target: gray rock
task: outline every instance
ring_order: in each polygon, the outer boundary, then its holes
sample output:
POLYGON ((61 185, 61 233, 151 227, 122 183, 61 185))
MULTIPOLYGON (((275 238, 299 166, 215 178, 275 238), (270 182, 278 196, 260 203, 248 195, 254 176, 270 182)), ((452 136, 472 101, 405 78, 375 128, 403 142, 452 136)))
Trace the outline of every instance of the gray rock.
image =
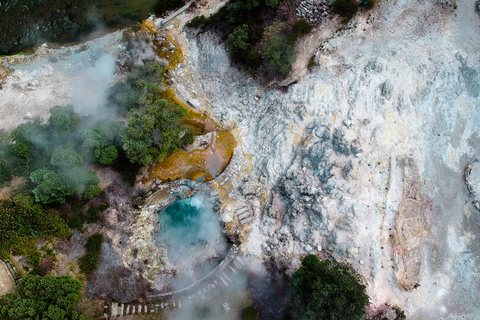
POLYGON ((388 100, 390 100, 392 96, 393 88, 393 86, 388 80, 380 85, 381 95, 387 99, 388 100))
POLYGON ((476 208, 480 210, 480 201, 479 203, 480 197, 480 159, 476 159, 465 168, 464 178, 468 190, 469 190, 470 194, 473 199, 472 203, 474 204, 476 208))

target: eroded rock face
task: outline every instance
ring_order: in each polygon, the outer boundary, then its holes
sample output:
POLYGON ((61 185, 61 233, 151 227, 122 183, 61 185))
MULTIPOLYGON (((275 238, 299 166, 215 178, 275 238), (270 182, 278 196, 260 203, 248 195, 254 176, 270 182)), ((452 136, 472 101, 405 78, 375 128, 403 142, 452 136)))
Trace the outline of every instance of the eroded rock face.
POLYGON ((420 271, 423 259, 421 249, 424 236, 429 233, 431 219, 433 214, 432 203, 429 197, 422 192, 422 185, 417 166, 415 164, 413 159, 407 158, 399 162, 403 169, 403 195, 398 210, 396 218, 396 228, 392 236, 392 244, 395 255, 395 260, 397 271, 397 280, 401 287, 408 291, 413 290, 420 281, 420 271))
POLYGON ((476 158, 476 160, 469 164, 465 169, 464 177, 467 188, 469 190, 470 194, 473 199, 473 203, 478 210, 480 210, 480 201, 479 203, 480 197, 480 160, 476 158))

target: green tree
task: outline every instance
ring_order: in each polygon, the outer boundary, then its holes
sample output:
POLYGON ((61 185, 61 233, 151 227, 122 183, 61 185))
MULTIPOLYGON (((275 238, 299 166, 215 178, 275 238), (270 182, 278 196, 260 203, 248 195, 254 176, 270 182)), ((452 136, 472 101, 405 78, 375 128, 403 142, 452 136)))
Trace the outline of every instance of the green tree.
POLYGON ((294 47, 285 40, 277 37, 271 41, 270 45, 265 48, 262 53, 263 58, 266 60, 267 67, 271 70, 282 74, 286 74, 289 70, 295 58, 294 53, 294 47))
POLYGON ((67 276, 56 277, 50 276, 41 277, 37 275, 26 275, 15 288, 16 294, 8 294, 0 297, 0 319, 5 320, 81 320, 79 313, 72 309, 79 300, 82 287, 82 283, 67 276))
POLYGON ((279 0, 266 0, 266 5, 267 5, 273 8, 279 3, 279 0))
POLYGON ((78 263, 81 271, 85 273, 92 273, 95 269, 97 265, 100 251, 101 251, 101 246, 103 239, 103 234, 94 234, 88 238, 85 246, 87 253, 83 256, 78 259, 78 263))
POLYGON ((356 0, 334 0, 333 3, 333 8, 334 12, 339 14, 347 18, 347 19, 351 19, 358 11, 358 7, 355 1, 356 0))
POLYGON ((161 99, 154 102, 149 102, 145 109, 134 109, 128 113, 128 127, 122 131, 121 136, 123 139, 123 148, 130 161, 144 165, 149 165, 155 160, 162 161, 165 156, 178 150, 181 145, 180 138, 180 134, 183 130, 179 123, 183 118, 188 116, 186 109, 180 106, 168 103, 166 100, 161 99))
POLYGON ((119 136, 122 126, 121 122, 104 121, 98 123, 92 128, 82 130, 81 135, 83 139, 82 150, 89 160, 97 161, 102 164, 107 165, 113 165, 116 161, 118 157, 117 144, 119 144, 120 137, 119 136))
POLYGON ((48 125, 52 128, 52 132, 56 137, 60 136, 74 132, 78 127, 81 121, 81 117, 74 111, 73 106, 69 105, 70 106, 55 106, 50 109, 50 116, 48 121, 48 125))
POLYGON ((243 25, 236 27, 230 35, 229 35, 226 43, 228 48, 230 52, 234 53, 242 50, 246 50, 249 46, 248 40, 249 38, 248 34, 249 32, 249 27, 247 24, 243 24, 243 25))
POLYGON ((31 173, 30 178, 37 186, 33 191, 35 198, 36 202, 47 203, 56 202, 61 203, 65 202, 67 197, 71 195, 75 191, 75 187, 70 180, 63 175, 56 172, 52 170, 46 169, 39 169, 31 173))
POLYGON ((302 265, 294 274, 291 279, 290 288, 293 298, 291 306, 296 319, 305 320, 312 320, 316 319, 329 320, 361 320, 366 313, 366 309, 369 299, 365 292, 365 285, 363 285, 360 275, 353 270, 346 264, 335 263, 331 261, 321 261, 314 255, 308 255, 302 261, 302 265))
POLYGON ((83 158, 71 145, 61 145, 53 150, 50 162, 53 165, 61 168, 81 165, 85 162, 83 158))

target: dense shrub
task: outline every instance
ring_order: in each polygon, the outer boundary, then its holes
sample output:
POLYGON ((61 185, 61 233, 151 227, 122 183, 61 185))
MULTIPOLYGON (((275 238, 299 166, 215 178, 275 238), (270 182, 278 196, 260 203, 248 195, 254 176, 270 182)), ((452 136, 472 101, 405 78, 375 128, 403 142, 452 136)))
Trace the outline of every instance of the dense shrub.
POLYGON ((265 48, 262 52, 262 56, 266 61, 267 67, 271 70, 282 74, 286 74, 289 70, 294 60, 294 47, 285 40, 277 37, 271 41, 270 45, 265 48))
POLYGON ((167 11, 173 10, 182 6, 185 4, 185 0, 157 0, 157 4, 154 8, 154 12, 158 15, 160 15, 166 12, 167 11))
POLYGON ((101 246, 103 239, 103 234, 96 234, 89 237, 85 246, 87 253, 83 256, 78 259, 78 262, 81 272, 88 273, 92 273, 95 269, 97 265, 100 251, 101 251, 101 246))
POLYGON ((27 275, 20 282, 15 289, 17 294, 8 294, 4 296, 0 296, 0 318, 5 320, 34 319, 69 320, 80 320, 81 318, 77 311, 72 309, 79 300, 82 287, 82 283, 67 276, 56 277, 48 276, 43 277, 39 276, 27 275))
POLYGON ((366 10, 370 10, 374 8, 375 4, 375 1, 373 0, 367 0, 362 3, 362 4, 366 10))
POLYGON ((241 316, 242 320, 257 320, 258 318, 258 313, 256 309, 252 306, 251 306, 244 308, 241 313, 241 316))
POLYGON ((105 204, 102 204, 98 206, 90 206, 90 207, 87 212, 87 217, 86 219, 88 223, 95 223, 98 221, 100 213, 104 211, 109 208, 109 206, 105 204))
POLYGON ((180 125, 182 118, 188 116, 186 109, 180 106, 168 103, 166 100, 161 99, 153 102, 149 102, 145 109, 134 109, 128 113, 128 126, 121 134, 124 143, 123 148, 131 162, 135 162, 144 165, 150 165, 154 160, 162 161, 165 156, 178 150, 181 146, 180 139, 180 133, 184 130, 180 125))
POLYGON ((292 306, 293 314, 296 319, 312 320, 316 319, 333 320, 341 320, 345 319, 354 320, 359 320, 363 318, 366 313, 366 309, 369 299, 365 292, 366 287, 362 283, 361 276, 345 264, 340 264, 329 261, 321 261, 314 255, 308 255, 302 261, 302 265, 294 274, 291 279, 290 288, 293 297, 292 306))
POLYGON ((333 3, 333 8, 334 12, 339 14, 347 18, 347 19, 351 19, 358 11, 358 7, 355 1, 356 0, 334 0, 333 3))
POLYGON ((307 34, 310 33, 313 28, 313 27, 311 24, 304 20, 298 20, 295 25, 294 27, 294 31, 297 35, 302 36, 307 34))
POLYGON ((246 50, 249 46, 248 40, 249 36, 249 27, 246 23, 236 28, 234 30, 228 37, 226 44, 230 52, 234 53, 239 51, 246 50))

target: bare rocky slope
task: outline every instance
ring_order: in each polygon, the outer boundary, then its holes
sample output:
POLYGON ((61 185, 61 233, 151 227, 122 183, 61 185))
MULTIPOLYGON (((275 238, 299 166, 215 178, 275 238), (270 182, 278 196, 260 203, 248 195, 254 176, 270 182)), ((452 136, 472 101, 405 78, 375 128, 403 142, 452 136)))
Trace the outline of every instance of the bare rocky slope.
MULTIPOLYGON (((245 250, 259 259, 270 260, 292 272, 299 264, 300 257, 308 253, 315 253, 350 263, 366 278, 373 311, 385 309, 385 304, 401 306, 409 319, 479 319, 478 308, 480 301, 478 272, 480 217, 464 184, 464 168, 479 155, 479 47, 480 21, 472 3, 459 2, 456 10, 435 1, 381 1, 373 12, 357 16, 343 31, 314 31, 315 47, 306 49, 317 53, 318 67, 298 79, 301 67, 297 65, 285 83, 294 82, 285 93, 275 90, 265 90, 231 66, 222 44, 211 33, 189 38, 189 60, 214 114, 223 124, 237 124, 245 168, 231 174, 233 189, 228 196, 237 200, 222 209, 223 217, 229 217, 234 209, 248 205, 255 211, 256 219, 243 241, 245 250)), ((188 88, 188 79, 178 74, 178 81, 188 88)))

